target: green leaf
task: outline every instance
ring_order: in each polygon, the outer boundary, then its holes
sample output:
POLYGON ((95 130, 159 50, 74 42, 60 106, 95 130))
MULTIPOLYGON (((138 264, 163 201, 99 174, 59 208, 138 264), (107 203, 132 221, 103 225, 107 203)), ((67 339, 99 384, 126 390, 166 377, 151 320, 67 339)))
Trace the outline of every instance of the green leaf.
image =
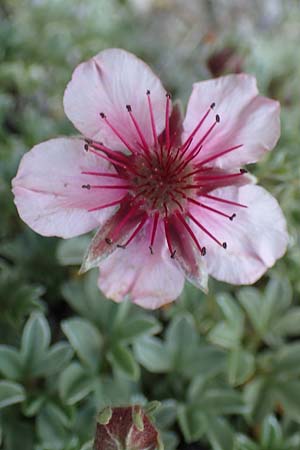
POLYGON ((229 294, 224 293, 222 294, 217 295, 217 303, 221 310, 227 322, 231 324, 235 327, 239 324, 239 326, 243 325, 244 318, 244 314, 240 306, 239 305, 229 294))
POLYGON ((32 313, 24 328, 21 343, 21 358, 25 371, 32 375, 33 375, 40 370, 50 343, 50 329, 47 321, 45 317, 42 313, 32 313))
POLYGON ((174 318, 168 328, 166 334, 166 348, 172 361, 172 365, 174 369, 179 371, 190 364, 194 357, 194 351, 196 350, 198 342, 198 336, 195 329, 193 317, 187 314, 185 315, 181 315, 174 318))
POLYGON ((203 412, 217 415, 222 414, 222 415, 229 414, 243 414, 247 412, 247 408, 242 397, 239 392, 232 390, 234 389, 218 388, 211 388, 203 392, 200 397, 194 399, 194 403, 201 407, 203 412))
POLYGON ((246 436, 241 434, 238 434, 236 438, 236 448, 235 446, 234 450, 261 450, 255 443, 246 436))
POLYGON ((51 347, 46 356, 44 363, 44 369, 43 371, 47 376, 52 375, 62 370, 71 360, 74 353, 73 350, 67 342, 59 342, 51 347))
POLYGON ((262 311, 264 322, 268 322, 269 318, 275 317, 282 314, 290 305, 292 300, 292 291, 291 286, 288 279, 280 279, 274 278, 269 281, 265 290, 262 311))
POLYGON ((211 415, 206 417, 206 433, 208 437, 209 441, 212 446, 213 450, 232 450, 234 446, 234 433, 231 427, 228 422, 224 419, 219 417, 211 416, 211 415))
POLYGON ((63 285, 62 290, 62 294, 72 308, 80 315, 88 319, 91 323, 95 324, 102 330, 108 330, 110 331, 113 325, 114 319, 118 306, 114 302, 108 301, 104 298, 99 289, 97 284, 98 278, 98 270, 92 270, 80 279, 73 280, 63 285))
POLYGON ((281 427, 277 419, 273 415, 265 418, 262 425, 260 437, 260 442, 262 447, 276 450, 276 449, 280 450, 283 446, 283 439, 281 427))
POLYGON ((290 377, 291 376, 296 376, 300 374, 300 343, 296 342, 282 347, 274 354, 273 371, 282 377, 286 376, 290 377))
POLYGON ((139 379, 140 372, 139 367, 135 361, 131 352, 124 345, 120 344, 115 344, 111 349, 108 355, 108 358, 114 367, 119 370, 130 379, 135 380, 139 379))
POLYGON ((3 408, 10 405, 22 402, 25 400, 25 393, 24 389, 21 385, 14 382, 8 381, 0 381, 0 408, 3 408))
POLYGON ((65 403, 69 405, 73 405, 84 398, 90 393, 94 386, 93 381, 86 372, 82 366, 78 363, 74 362, 69 365, 61 374, 59 380, 59 390, 60 396, 65 403))
POLYGON ((180 428, 182 432, 187 443, 193 442, 200 439, 203 435, 206 430, 206 426, 205 417, 201 410, 198 406, 192 405, 181 405, 178 409, 178 420, 180 428))
POLYGON ((52 403, 48 403, 40 412, 36 420, 36 427, 38 435, 43 444, 47 448, 48 445, 51 449, 62 449, 67 436, 67 432, 65 426, 64 428, 64 423, 66 420, 65 416, 61 409, 56 405, 52 403))
POLYGON ((224 372, 226 367, 226 355, 224 350, 218 348, 212 345, 203 344, 198 346, 197 350, 194 353, 194 357, 189 366, 184 368, 182 368, 182 372, 191 377, 196 375, 200 375, 203 377, 213 377, 218 374, 224 372))
MULTIPOLYGON (((164 429, 169 428, 173 425, 176 419, 177 413, 177 403, 175 400, 169 399, 170 400, 165 400, 161 402, 157 410, 154 414, 156 423, 158 424, 160 429, 164 429)), ((147 406, 145 409, 146 413, 147 411, 147 406)))
POLYGON ((259 423, 268 415, 273 412, 273 409, 275 401, 275 391, 274 380, 269 377, 264 377, 257 377, 251 382, 247 383, 244 390, 244 396, 245 402, 250 411, 249 412, 254 421, 259 423))
POLYGON ((240 342, 243 335, 244 329, 244 315, 242 311, 237 302, 234 301, 230 296, 226 294, 218 295, 217 302, 226 320, 217 324, 210 332, 208 336, 210 341, 216 344, 226 348, 234 348, 239 347, 240 342))
POLYGON ((277 321, 273 324, 272 329, 272 333, 282 336, 296 336, 300 335, 300 307, 293 307, 288 310, 285 314, 279 317, 277 321))
POLYGON ((160 432, 161 440, 163 442, 165 450, 175 450, 178 448, 179 444, 179 439, 176 433, 171 431, 167 431, 163 430, 165 431, 160 432))
POLYGON ((241 336, 241 331, 240 326, 233 327, 228 323, 223 321, 214 326, 208 334, 208 338, 211 342, 224 348, 234 349, 240 346, 241 336))
POLYGON ((36 397, 32 396, 34 397, 28 398, 26 400, 22 406, 22 413, 27 417, 32 417, 36 416, 39 411, 44 404, 46 399, 44 396, 40 396, 36 397))
POLYGON ((159 373, 170 372, 172 364, 171 359, 169 353, 165 347, 160 339, 152 337, 145 337, 140 339, 134 343, 134 351, 136 359, 149 371, 155 373, 159 373))
POLYGON ((237 294, 238 299, 246 311, 255 330, 260 334, 263 332, 261 321, 260 313, 261 305, 262 300, 258 289, 251 287, 245 287, 247 288, 240 289, 237 294))
POLYGON ((19 353, 14 347, 4 345, 0 345, 0 372, 7 378, 15 380, 19 380, 22 373, 21 365, 21 361, 19 353))
POLYGON ((62 240, 59 245, 57 251, 57 256, 58 260, 61 265, 81 265, 83 258, 90 241, 90 237, 86 236, 80 236, 70 239, 66 240, 62 240))
POLYGON ((279 402, 281 402, 282 406, 285 411, 286 415, 292 418, 298 422, 300 422, 300 381, 291 380, 287 382, 276 382, 276 395, 279 402))
POLYGON ((87 365, 91 370, 95 372, 99 369, 101 358, 102 342, 102 338, 97 328, 87 320, 82 318, 72 318, 62 322, 62 328, 69 341, 83 364, 87 365))
POLYGON ((81 450, 93 450, 93 441, 89 441, 85 443, 80 449, 81 450))
POLYGON ((114 338, 118 340, 122 340, 127 342, 131 342, 135 339, 145 335, 152 335, 157 333, 161 330, 161 326, 157 320, 153 317, 144 315, 145 316, 130 317, 126 318, 121 324, 114 332, 114 338))
POLYGON ((253 374, 255 370, 255 358, 252 353, 249 352, 240 348, 232 350, 229 354, 228 359, 228 379, 229 383, 233 386, 237 386, 242 384, 248 380, 253 374))

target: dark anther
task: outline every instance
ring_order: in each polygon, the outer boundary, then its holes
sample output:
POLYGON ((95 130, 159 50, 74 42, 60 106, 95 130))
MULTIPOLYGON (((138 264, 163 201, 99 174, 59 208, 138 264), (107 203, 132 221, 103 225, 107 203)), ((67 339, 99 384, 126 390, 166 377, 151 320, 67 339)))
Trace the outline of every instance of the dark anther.
POLYGON ((126 248, 126 246, 125 245, 117 244, 117 248, 121 248, 125 250, 126 248))
POLYGON ((229 217, 229 221, 230 219, 232 221, 236 216, 235 212, 234 214, 231 214, 233 215, 229 217))
POLYGON ((90 190, 91 188, 90 184, 86 184, 82 185, 83 190, 84 189, 86 189, 90 190))
POLYGON ((112 240, 109 238, 105 238, 105 242, 109 245, 113 244, 112 243, 112 240))
POLYGON ((171 94, 167 92, 166 95, 166 97, 170 99, 171 98, 171 94))
POLYGON ((151 255, 155 254, 153 252, 152 246, 149 246, 149 248, 151 255))
POLYGON ((216 118, 216 122, 219 123, 220 121, 220 117, 217 113, 215 120, 216 118))
POLYGON ((227 247, 227 243, 225 242, 223 242, 222 245, 225 250, 227 247))
POLYGON ((87 144, 84 145, 84 150, 87 151, 89 150, 89 145, 87 144))
POLYGON ((215 105, 215 102, 213 102, 210 106, 211 109, 214 109, 215 105))
POLYGON ((101 119, 102 118, 106 118, 105 114, 102 112, 100 114, 101 119))
POLYGON ((126 105, 126 108, 128 112, 131 112, 132 110, 131 105, 127 104, 129 105, 126 105))
POLYGON ((203 256, 207 255, 206 254, 206 247, 202 247, 201 254, 203 256))
POLYGON ((146 93, 148 95, 150 95, 150 90, 147 90, 146 93))
POLYGON ((174 250, 170 255, 171 258, 174 259, 176 252, 176 250, 174 250))
POLYGON ((245 169, 240 169, 240 173, 243 174, 247 173, 249 172, 245 169))

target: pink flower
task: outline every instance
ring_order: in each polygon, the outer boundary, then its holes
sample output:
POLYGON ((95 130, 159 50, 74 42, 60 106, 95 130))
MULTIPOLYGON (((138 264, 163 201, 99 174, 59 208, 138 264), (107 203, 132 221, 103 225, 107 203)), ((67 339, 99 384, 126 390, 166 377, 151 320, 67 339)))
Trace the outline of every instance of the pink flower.
POLYGON ((128 294, 132 301, 146 308, 156 308, 175 299, 183 291, 184 277, 205 291, 207 287, 207 273, 220 280, 235 284, 252 284, 286 251, 288 237, 284 218, 276 200, 262 188, 253 184, 253 178, 240 166, 255 162, 275 146, 280 134, 279 103, 258 95, 255 78, 247 74, 231 75, 194 84, 184 121, 178 103, 173 105, 160 81, 145 63, 124 50, 112 49, 101 52, 90 60, 79 65, 65 91, 64 104, 66 114, 85 138, 58 138, 37 145, 23 157, 17 175, 13 181, 15 200, 21 218, 34 230, 42 235, 69 238, 98 228, 83 262, 82 272, 99 265, 100 271, 99 286, 107 296, 120 303, 128 294))

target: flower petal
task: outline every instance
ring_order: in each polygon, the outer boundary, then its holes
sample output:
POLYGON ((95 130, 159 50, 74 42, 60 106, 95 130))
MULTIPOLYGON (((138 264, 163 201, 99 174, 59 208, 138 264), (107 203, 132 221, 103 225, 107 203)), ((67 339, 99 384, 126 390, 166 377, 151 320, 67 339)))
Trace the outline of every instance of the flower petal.
POLYGON ((184 286, 184 276, 174 260, 170 258, 169 252, 166 246, 163 231, 159 224, 152 255, 149 250, 149 242, 150 230, 149 225, 145 227, 128 246, 125 250, 118 249, 104 261, 100 265, 99 287, 104 292, 106 296, 120 303, 128 295, 133 302, 147 309, 155 309, 165 304, 169 303, 179 296, 184 286))
POLYGON ((232 168, 257 161, 264 153, 275 147, 280 134, 280 107, 278 102, 258 95, 255 77, 245 74, 236 75, 230 75, 211 80, 195 83, 188 105, 184 126, 184 138, 186 139, 196 126, 200 119, 209 108, 211 104, 215 103, 214 112, 210 112, 204 123, 194 137, 194 142, 198 142, 206 133, 215 120, 215 113, 219 114, 220 120, 205 140, 203 148, 198 157, 197 162, 201 162, 229 148, 242 144, 242 147, 221 156, 213 160, 208 164, 224 168, 232 168))
POLYGON ((146 140, 150 144, 153 140, 150 116, 146 91, 150 91, 153 110, 157 133, 159 134, 163 131, 165 120, 166 93, 159 79, 144 62, 129 52, 119 49, 109 49, 101 52, 90 60, 79 65, 75 70, 65 92, 64 99, 65 112, 76 128, 87 137, 103 142, 111 148, 116 149, 124 149, 122 142, 99 115, 102 111, 111 123, 132 147, 136 147, 136 142, 140 140, 138 134, 125 106, 130 105, 133 113, 146 140))
POLYGON ((208 292, 207 284, 208 282, 208 276, 206 268, 206 262, 204 258, 201 254, 201 250, 197 247, 187 229, 179 219, 172 215, 169 226, 171 240, 173 248, 176 252, 175 257, 176 261, 182 269, 188 281, 189 281, 206 293, 208 292))
MULTIPOLYGON (((99 177, 81 174, 82 171, 102 171, 116 173, 113 167, 107 162, 88 152, 84 152, 84 143, 81 139, 65 138, 57 138, 37 145, 30 151, 23 156, 17 174, 12 183, 15 201, 19 214, 23 221, 39 234, 46 236, 54 236, 69 238, 85 233, 98 226, 112 214, 114 207, 89 213, 88 209, 109 203, 122 198, 125 193, 124 189, 103 190, 95 189, 82 189, 84 183, 99 184, 99 177)), ((123 181, 107 178, 104 184, 123 184, 123 181)))
MULTIPOLYGON (((170 141, 172 147, 176 147, 180 146, 183 128, 183 121, 182 104, 178 100, 173 103, 173 107, 172 112, 170 115, 169 125, 170 141)), ((166 134, 165 129, 159 137, 159 141, 163 146, 166 141, 166 134)))
POLYGON ((253 185, 247 185, 239 187, 228 187, 217 189, 209 194, 217 197, 249 206, 246 208, 238 207, 202 197, 198 197, 200 202, 208 206, 219 210, 229 215, 236 214, 235 219, 231 221, 224 217, 206 209, 195 206, 191 208, 192 215, 221 242, 226 242, 227 248, 223 248, 216 243, 204 232, 194 225, 193 228, 198 237, 201 244, 206 246, 207 250, 206 258, 208 273, 220 281, 236 284, 251 284, 257 281, 286 251, 288 240, 288 236, 286 228, 286 223, 281 210, 276 200, 263 188, 253 185))
POLYGON ((120 207, 116 213, 108 219, 106 223, 99 229, 92 240, 84 258, 82 265, 80 269, 80 273, 83 273, 94 267, 98 266, 102 260, 103 260, 116 250, 116 245, 126 243, 126 238, 130 235, 139 223, 144 213, 137 208, 131 205, 131 200, 128 195, 122 202, 120 207), (120 230, 115 238, 112 240, 113 233, 119 226, 120 230))

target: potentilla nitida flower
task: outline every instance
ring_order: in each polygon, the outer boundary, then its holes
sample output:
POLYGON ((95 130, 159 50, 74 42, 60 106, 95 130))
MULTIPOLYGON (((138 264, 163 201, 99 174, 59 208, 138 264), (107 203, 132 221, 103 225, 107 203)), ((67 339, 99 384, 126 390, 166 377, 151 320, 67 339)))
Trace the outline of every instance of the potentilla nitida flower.
POLYGON ((85 271, 95 266, 100 268, 99 286, 107 296, 119 302, 129 296, 133 302, 147 308, 156 308, 175 299, 183 291, 184 277, 205 291, 207 287, 207 273, 219 280, 235 284, 252 284, 285 252, 288 238, 284 218, 276 200, 262 188, 254 185, 254 180, 242 166, 256 161, 275 146, 280 134, 279 103, 258 95, 255 78, 246 74, 231 75, 194 84, 184 121, 179 104, 172 105, 171 97, 164 89, 160 81, 144 62, 124 50, 110 49, 77 66, 64 94, 64 106, 66 114, 83 136, 78 138, 58 138, 37 145, 23 157, 17 175, 13 181, 15 200, 21 218, 33 229, 42 235, 70 238, 98 228, 85 257, 81 270, 85 271))

